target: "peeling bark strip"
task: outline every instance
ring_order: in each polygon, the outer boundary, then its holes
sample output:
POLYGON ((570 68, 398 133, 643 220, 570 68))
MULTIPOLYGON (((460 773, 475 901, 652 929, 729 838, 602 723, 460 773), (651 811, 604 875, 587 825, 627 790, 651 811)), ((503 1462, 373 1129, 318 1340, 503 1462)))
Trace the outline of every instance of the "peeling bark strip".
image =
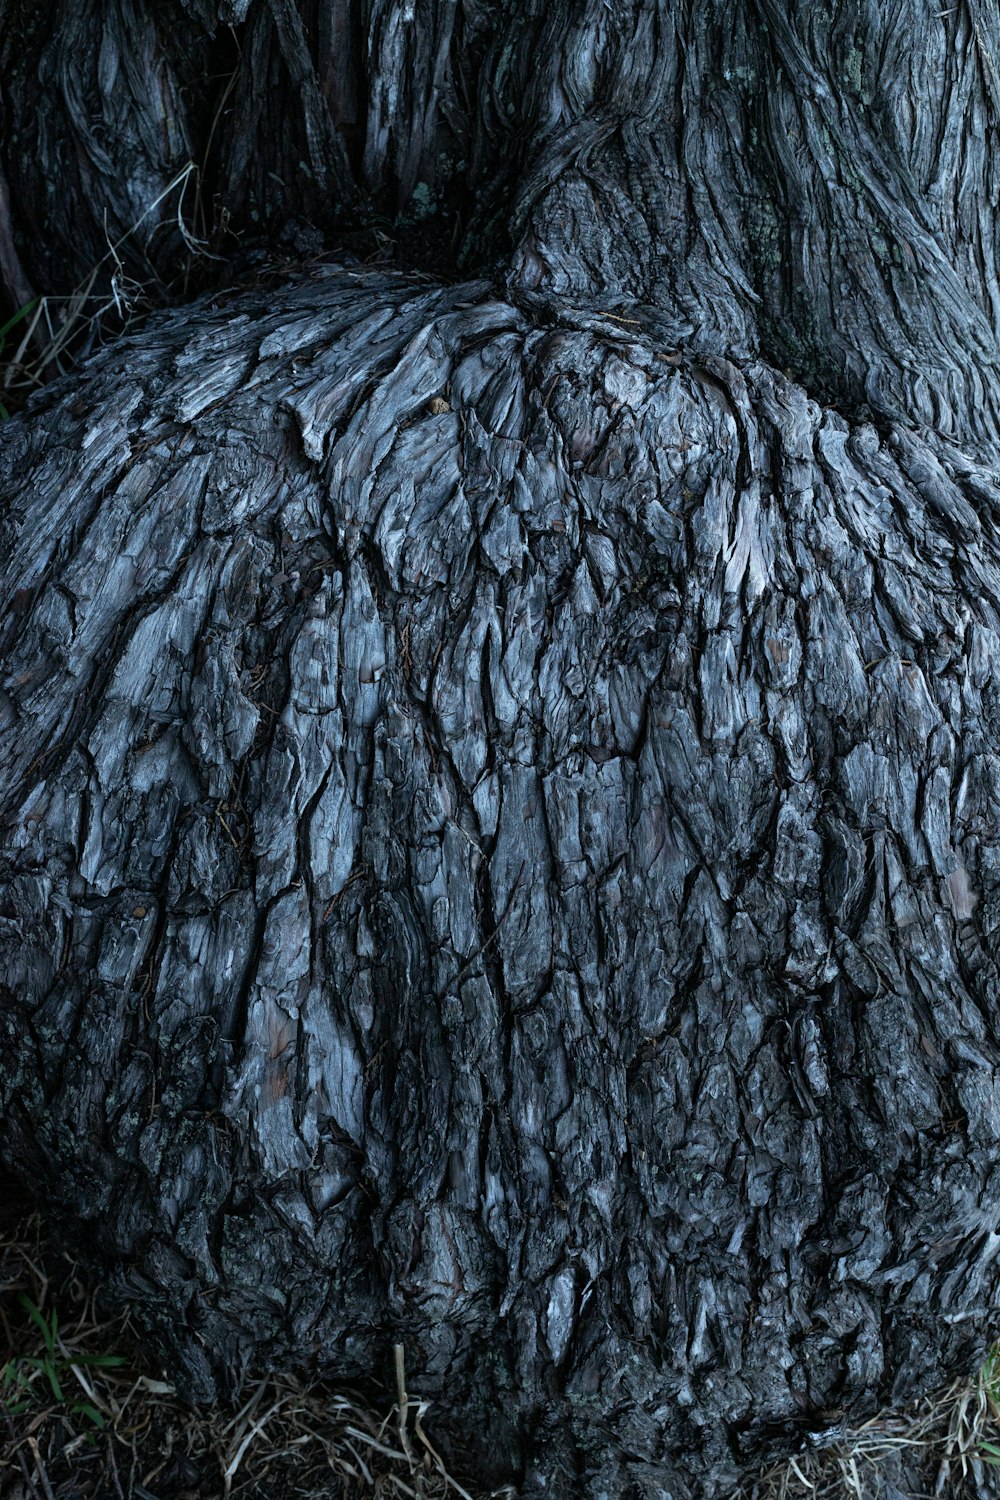
POLYGON ((666 346, 651 319, 632 327, 546 299, 499 301, 484 282, 432 290, 403 276, 328 268, 280 293, 166 315, 87 366, 69 410, 59 392, 4 435, 4 589, 1 1150, 79 1222, 205 1399, 251 1365, 303 1357, 344 1377, 391 1369, 390 1345, 404 1343, 411 1383, 441 1401, 449 1443, 481 1480, 523 1476, 526 1495, 711 1494, 765 1452, 966 1365, 994 1330, 1000 1214, 997 973, 1000 878, 998 484, 942 440, 845 421, 763 364, 703 360, 666 346))

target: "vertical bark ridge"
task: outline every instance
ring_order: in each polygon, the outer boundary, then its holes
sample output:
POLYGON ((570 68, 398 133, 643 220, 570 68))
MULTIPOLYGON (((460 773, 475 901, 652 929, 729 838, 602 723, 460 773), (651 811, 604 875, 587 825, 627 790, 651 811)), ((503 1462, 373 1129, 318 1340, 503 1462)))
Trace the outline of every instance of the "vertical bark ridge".
POLYGON ((996 480, 948 442, 843 419, 766 365, 671 349, 655 331, 537 295, 513 304, 481 282, 440 289, 399 276, 331 267, 284 290, 162 316, 88 365, 67 408, 59 391, 7 431, 0 459, 9 558, 2 575, 0 974, 2 1152, 78 1224, 203 1397, 259 1364, 295 1357, 358 1379, 403 1341, 413 1386, 441 1401, 445 1441, 483 1478, 521 1478, 526 1494, 719 1493, 763 1453, 930 1384, 970 1360, 990 1332, 996 1285, 998 882, 996 480))
MULTIPOLYGON (((21 253, 41 293, 72 293, 99 266, 102 272, 90 289, 96 298, 107 298, 110 274, 118 268, 109 253, 113 245, 124 273, 142 284, 152 302, 164 296, 183 263, 187 250, 178 229, 178 195, 167 193, 168 185, 196 155, 199 137, 204 137, 205 79, 213 72, 205 35, 173 0, 152 9, 128 1, 64 3, 41 7, 15 0, 4 0, 0 8, 0 62, 3 72, 3 160, 12 195, 14 225, 21 253)), ((191 184, 182 211, 191 222, 196 186, 191 184)))
POLYGON ((650 302, 678 317, 702 349, 738 356, 760 350, 818 395, 991 447, 997 437, 996 236, 997 19, 982 8, 832 6, 795 13, 779 3, 619 7, 613 17, 594 0, 553 45, 554 14, 530 32, 520 12, 511 24, 525 55, 537 48, 543 60, 520 117, 517 138, 528 144, 513 189, 521 235, 513 258, 514 279, 578 300, 596 298, 623 312, 630 302, 650 302))
POLYGON ((141 279, 175 277, 182 254, 174 200, 150 207, 186 159, 204 165, 202 219, 221 212, 245 242, 286 233, 314 249, 362 232, 449 272, 506 274, 511 292, 535 288, 628 317, 636 304, 657 308, 703 351, 744 359, 760 352, 822 398, 849 409, 938 431, 985 454, 997 439, 997 107, 1000 96, 1000 19, 976 0, 943 10, 934 0, 791 11, 776 0, 715 0, 707 6, 635 3, 617 6, 442 0, 261 0, 245 9, 198 7, 201 25, 169 9, 152 18, 122 0, 105 12, 62 6, 42 28, 36 9, 6 0, 5 160, 21 244, 40 254, 46 287, 82 279, 114 239, 147 214, 122 257, 141 279), (42 185, 30 166, 38 157, 59 165, 42 185))

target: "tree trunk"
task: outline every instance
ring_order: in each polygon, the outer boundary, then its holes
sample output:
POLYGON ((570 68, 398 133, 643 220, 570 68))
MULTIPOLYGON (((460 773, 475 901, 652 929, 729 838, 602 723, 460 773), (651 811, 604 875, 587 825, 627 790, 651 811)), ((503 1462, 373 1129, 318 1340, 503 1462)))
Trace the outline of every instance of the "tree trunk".
MULTIPOLYGON (((1 429, 0 959, 2 1158, 60 1208, 205 1400, 252 1369, 295 1360, 348 1379, 388 1372, 402 1342, 412 1385, 435 1400, 441 1438, 476 1479, 555 1497, 718 1496, 761 1461, 970 1368, 995 1331, 1000 1213, 1000 587, 995 137, 1000 18, 973 5, 787 7, 765 0, 687 6, 311 0, 164 8, 66 5, 41 35, 26 2, 5 7, 22 63, 4 77, 13 245, 45 275, 82 276, 107 208, 122 231, 191 155, 235 231, 271 244, 291 222, 337 252, 273 284, 215 293, 153 316, 1 429), (411 270, 361 263, 379 233, 411 270), (106 92, 102 127, 82 81, 126 77, 106 92)), ((172 286, 183 248, 173 206, 151 210, 128 250, 172 286)))

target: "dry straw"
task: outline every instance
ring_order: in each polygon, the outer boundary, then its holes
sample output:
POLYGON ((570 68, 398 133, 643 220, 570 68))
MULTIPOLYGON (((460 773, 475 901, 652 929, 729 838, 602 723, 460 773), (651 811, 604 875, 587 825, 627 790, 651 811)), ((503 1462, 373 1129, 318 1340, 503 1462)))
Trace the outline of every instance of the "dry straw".
POLYGON ((994 1350, 977 1375, 951 1383, 905 1411, 883 1413, 816 1449, 792 1455, 741 1489, 738 1500, 883 1500, 912 1500, 898 1489, 895 1476, 920 1477, 919 1500, 986 1500, 986 1496, 1000 1493, 994 1478, 1000 1453, 1000 1355, 994 1350))
MULTIPOLYGON (((195 194, 194 215, 198 215, 199 172, 195 162, 188 162, 149 204, 123 234, 113 241, 106 229, 107 251, 72 292, 64 296, 48 294, 35 298, 5 325, 0 350, 0 417, 55 377, 66 374, 77 358, 88 353, 101 342, 107 331, 120 332, 135 312, 162 299, 162 287, 151 297, 151 289, 127 274, 121 253, 165 203, 173 200, 175 207, 171 220, 187 253, 186 268, 197 258, 218 259, 210 254, 206 242, 196 237, 186 219, 185 202, 189 193, 195 194)), ((157 228, 169 222, 157 215, 157 228)))
POLYGON ((172 1383, 144 1366, 130 1336, 127 1319, 103 1320, 74 1264, 64 1256, 53 1270, 51 1246, 42 1254, 40 1221, 31 1217, 0 1241, 0 1339, 6 1352, 0 1384, 0 1495, 37 1500, 173 1500, 180 1495, 217 1495, 228 1500, 336 1500, 488 1500, 485 1491, 472 1492, 451 1475, 427 1431, 429 1402, 407 1393, 404 1349, 394 1350, 395 1402, 381 1415, 357 1393, 285 1374, 262 1379, 251 1386, 238 1410, 190 1408, 180 1401, 172 1383), (53 1351, 47 1351, 42 1331, 59 1308, 53 1351), (55 1400, 47 1369, 55 1371, 63 1400, 55 1400))
MULTIPOLYGON (((486 1492, 463 1485, 450 1473, 427 1429, 433 1426, 428 1402, 408 1392, 404 1348, 395 1346, 392 1374, 396 1400, 381 1415, 357 1392, 290 1375, 272 1375, 253 1384, 238 1409, 192 1409, 179 1400, 173 1384, 143 1363, 129 1334, 127 1318, 105 1319, 72 1260, 43 1248, 40 1221, 31 1216, 0 1238, 0 1339, 7 1352, 0 1367, 0 1495, 32 1500, 164 1500, 211 1495, 230 1500, 487 1500, 486 1492)), ((921 1495, 947 1500, 991 1494, 1000 1452, 1000 1355, 994 1353, 976 1377, 954 1383, 904 1412, 885 1413, 791 1457, 745 1484, 733 1500, 872 1500, 901 1494, 894 1486, 902 1469, 921 1478, 921 1495)), ((493 1492, 496 1500, 514 1491, 493 1492)))

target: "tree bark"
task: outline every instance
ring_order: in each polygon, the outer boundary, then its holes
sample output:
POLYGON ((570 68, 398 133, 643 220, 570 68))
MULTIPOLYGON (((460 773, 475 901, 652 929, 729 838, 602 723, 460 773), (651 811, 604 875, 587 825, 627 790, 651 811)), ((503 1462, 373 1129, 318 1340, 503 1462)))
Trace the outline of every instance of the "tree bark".
MULTIPOLYGON (((4 1160, 54 1202, 163 1341, 199 1400, 264 1365, 296 1360, 351 1380, 389 1369, 402 1342, 412 1385, 435 1399, 443 1441, 478 1479, 552 1496, 720 1495, 762 1461, 969 1368, 993 1335, 1000 1219, 1000 760, 1000 485, 996 479, 995 12, 913 5, 786 13, 773 0, 700 6, 271 4, 140 23, 157 40, 104 164, 66 176, 61 249, 85 259, 104 182, 124 224, 140 174, 130 174, 182 56, 236 45, 236 71, 177 91, 191 138, 218 142, 213 180, 235 228, 272 237, 294 218, 338 252, 281 284, 212 294, 152 317, 0 430, 0 629, 6 670, 0 706, 0 1020, 0 1146, 4 1160), (427 264, 429 220, 447 278, 360 264, 356 252, 393 207, 397 257, 427 264)), ((80 39, 29 121, 28 65, 4 90, 19 127, 79 141, 68 82, 108 55, 95 20, 68 6, 39 55, 80 39)), ((43 222, 7 148, 21 258, 43 222)), ((160 135, 144 160, 154 189, 179 166, 160 135)), ((141 251, 167 283, 179 251, 152 233, 141 251)), ((100 14, 119 40, 140 14, 119 0, 100 14)))

